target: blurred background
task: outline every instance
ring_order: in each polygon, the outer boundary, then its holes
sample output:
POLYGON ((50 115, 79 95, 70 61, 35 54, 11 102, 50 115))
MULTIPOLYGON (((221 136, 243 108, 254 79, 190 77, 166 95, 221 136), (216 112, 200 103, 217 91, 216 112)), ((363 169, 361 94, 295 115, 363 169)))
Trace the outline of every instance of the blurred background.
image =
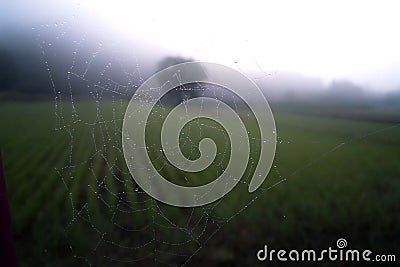
MULTIPOLYGON (((395 2, 331 1, 278 2, 178 1, 18 1, 3 1, 0 6, 0 140, 17 255, 20 266, 97 266, 228 265, 259 264, 255 254, 266 244, 272 248, 324 248, 335 246, 337 238, 345 238, 351 248, 370 249, 375 253, 398 254, 400 211, 400 51, 400 39, 397 33, 400 22, 395 2), (240 185, 223 199, 204 207, 191 209, 170 207, 151 199, 135 184, 126 167, 121 148, 121 128, 125 107, 136 89, 151 75, 171 65, 197 60, 224 64, 244 73, 260 87, 274 112, 278 136, 277 152, 273 168, 260 190, 250 195, 246 190, 258 157, 259 144, 253 140, 251 160, 240 185)), ((201 178, 179 172, 159 157, 158 125, 173 106, 186 99, 198 96, 198 84, 195 90, 180 88, 162 100, 152 117, 148 149, 161 173, 184 183, 196 183, 201 178)), ((218 141, 218 163, 202 176, 207 180, 217 177, 229 159, 229 141, 225 132, 210 122, 199 121, 183 131, 193 139, 180 137, 188 157, 196 157, 198 140, 210 135, 218 141)), ((239 98, 222 88, 199 87, 202 92, 228 102, 239 113, 256 141, 259 135, 253 116, 239 98)))

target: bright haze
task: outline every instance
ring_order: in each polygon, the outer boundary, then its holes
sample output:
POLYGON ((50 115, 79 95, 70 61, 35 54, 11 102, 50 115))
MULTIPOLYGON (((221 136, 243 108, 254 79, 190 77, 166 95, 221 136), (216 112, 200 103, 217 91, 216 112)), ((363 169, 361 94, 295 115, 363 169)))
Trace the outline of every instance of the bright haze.
POLYGON ((2 4, 4 8, 0 12, 1 30, 45 23, 55 23, 65 21, 100 32, 104 29, 113 33, 103 36, 113 41, 130 39, 139 40, 149 44, 148 50, 157 49, 156 53, 189 57, 194 59, 225 64, 240 70, 255 78, 281 72, 298 73, 306 76, 319 78, 324 85, 334 80, 349 80, 367 89, 377 92, 384 92, 400 89, 400 36, 398 32, 400 18, 396 1, 289 1, 213 1, 102 1, 96 0, 63 2, 47 1, 10 1, 2 4))

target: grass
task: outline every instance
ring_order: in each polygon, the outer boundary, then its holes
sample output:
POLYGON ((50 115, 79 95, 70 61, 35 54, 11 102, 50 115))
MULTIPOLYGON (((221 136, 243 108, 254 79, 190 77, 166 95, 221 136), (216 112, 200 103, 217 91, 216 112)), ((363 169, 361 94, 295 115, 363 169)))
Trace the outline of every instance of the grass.
MULTIPOLYGON (((106 266, 182 264, 201 246, 200 250, 189 260, 189 265, 252 264, 257 262, 254 254, 266 244, 273 248, 324 248, 335 245, 336 240, 341 237, 347 239, 350 248, 370 249, 378 253, 397 253, 400 233, 400 203, 400 126, 394 123, 362 121, 307 115, 275 113, 278 132, 278 143, 274 166, 261 189, 252 194, 247 193, 247 184, 240 184, 219 202, 195 210, 175 208, 155 202, 139 189, 131 178, 121 153, 120 129, 125 103, 103 102, 99 107, 95 103, 75 102, 76 113, 67 104, 54 110, 54 103, 0 102, 0 144, 2 148, 18 255, 22 266, 79 266, 89 264, 106 266)), ((188 134, 191 129, 192 141, 181 146, 188 157, 197 157, 193 145, 201 138, 212 134, 212 129, 217 130, 215 135, 220 153, 216 164, 200 176, 210 179, 223 169, 229 158, 226 135, 218 126, 206 122, 201 134, 195 127, 183 129, 188 134)), ((199 182, 198 176, 180 172, 168 165, 160 171, 178 183, 199 182)), ((150 154, 159 168, 165 165, 165 160, 156 156, 158 148, 156 144, 150 154)), ((149 142, 157 144, 157 129, 150 128, 149 142)), ((257 160, 257 144, 252 142, 252 160, 257 160)), ((249 165, 243 181, 248 181, 254 169, 249 165)))

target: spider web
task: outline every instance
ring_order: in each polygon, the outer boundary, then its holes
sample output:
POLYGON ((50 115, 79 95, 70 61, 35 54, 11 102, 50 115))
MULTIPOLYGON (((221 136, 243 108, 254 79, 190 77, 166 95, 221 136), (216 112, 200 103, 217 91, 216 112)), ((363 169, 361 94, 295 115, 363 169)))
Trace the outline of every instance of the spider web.
MULTIPOLYGON (((54 95, 55 134, 68 136, 67 148, 69 152, 64 164, 55 168, 68 194, 66 215, 64 231, 71 257, 90 265, 166 265, 179 266, 196 262, 195 257, 203 250, 213 250, 208 245, 210 240, 217 237, 220 230, 254 204, 261 195, 304 169, 309 168, 335 151, 352 142, 398 126, 399 124, 372 131, 361 136, 344 141, 325 150, 317 157, 295 169, 284 177, 279 171, 277 159, 265 184, 252 194, 246 192, 256 164, 260 140, 259 133, 249 131, 252 154, 244 176, 233 190, 223 198, 206 206, 195 208, 178 208, 163 204, 150 197, 137 186, 127 168, 123 156, 121 138, 122 119, 128 102, 135 91, 149 75, 147 62, 140 58, 140 49, 134 46, 129 49, 118 43, 107 43, 84 32, 73 33, 75 19, 67 22, 51 25, 42 25, 37 31, 38 40, 49 76, 54 95)), ((254 129, 254 116, 239 97, 225 89, 205 84, 191 84, 175 88, 167 98, 161 99, 148 120, 153 134, 147 138, 148 151, 154 165, 167 179, 182 185, 198 185, 200 179, 180 172, 170 165, 163 155, 158 134, 162 122, 173 107, 171 99, 179 103, 196 96, 210 96, 228 103, 240 116, 248 129, 254 129)), ((199 119, 187 124, 181 134, 180 139, 183 151, 188 158, 196 158, 198 154, 198 141, 212 134, 219 141, 217 157, 207 174, 203 183, 216 178, 223 171, 230 154, 230 144, 224 129, 216 123, 199 119)), ((290 142, 278 139, 278 143, 290 142)))
MULTIPOLYGON (((67 147, 69 152, 64 164, 55 168, 68 194, 64 232, 72 258, 90 265, 137 265, 162 264, 175 266, 188 264, 226 224, 245 211, 261 194, 285 180, 274 165, 274 182, 252 194, 247 191, 249 182, 256 165, 260 143, 259 132, 249 133, 251 149, 256 156, 251 156, 244 176, 234 190, 223 198, 206 206, 195 208, 179 208, 163 204, 150 197, 137 186, 127 168, 123 157, 121 131, 124 112, 130 98, 148 75, 142 66, 147 64, 138 58, 139 50, 131 47, 129 51, 119 43, 105 43, 84 32, 73 33, 73 21, 42 25, 36 32, 54 94, 55 134, 68 136, 67 147)), ((151 128, 147 142, 149 154, 160 173, 178 184, 192 186, 212 181, 223 171, 229 161, 230 147, 228 135, 218 123, 197 119, 185 125, 180 137, 183 150, 188 158, 196 158, 198 154, 198 141, 212 135, 219 140, 217 158, 205 176, 183 174, 169 164, 162 152, 160 141, 152 138, 160 129, 151 128)), ((241 117, 249 129, 254 129, 254 116, 241 99, 224 88, 207 84, 191 84, 178 87, 159 101, 148 121, 149 127, 161 126, 163 121, 175 104, 200 95, 213 97, 228 103, 241 117)))

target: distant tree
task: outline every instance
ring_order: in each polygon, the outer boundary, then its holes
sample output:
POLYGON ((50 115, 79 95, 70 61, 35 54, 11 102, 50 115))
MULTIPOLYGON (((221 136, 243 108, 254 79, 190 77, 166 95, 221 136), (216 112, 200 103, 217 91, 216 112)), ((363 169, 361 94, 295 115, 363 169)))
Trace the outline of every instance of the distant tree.
POLYGON ((363 88, 347 80, 335 80, 337 81, 332 81, 328 89, 329 98, 343 101, 347 101, 362 100, 365 96, 365 92, 363 88))
MULTIPOLYGON (((187 84, 177 88, 173 91, 171 91, 166 95, 162 98, 161 103, 164 104, 176 105, 183 101, 191 98, 198 97, 200 93, 198 84, 187 84)), ((166 57, 158 63, 157 71, 160 71, 174 65, 189 62, 193 62, 194 60, 189 58, 177 57, 166 57)), ((195 73, 196 77, 203 75, 206 75, 199 64, 198 70, 197 68, 195 73)), ((179 74, 182 75, 193 75, 193 73, 185 73, 184 71, 179 74)), ((159 81, 162 83, 165 81, 159 81)))
POLYGON ((7 95, 11 97, 17 96, 24 96, 24 99, 31 99, 37 96, 49 95, 51 92, 50 88, 51 84, 47 73, 45 67, 42 63, 41 52, 37 50, 37 46, 32 45, 27 42, 27 43, 15 45, 15 48, 4 47, 6 48, 0 48, 0 91, 8 91, 7 95))
POLYGON ((384 100, 387 104, 400 107, 400 89, 395 91, 390 92, 385 95, 384 100))
POLYGON ((157 67, 157 71, 160 71, 171 66, 182 63, 189 62, 193 62, 194 60, 190 58, 185 58, 177 56, 175 57, 169 56, 167 57, 166 57, 159 62, 157 67))
POLYGON ((18 73, 15 60, 13 56, 9 53, 5 51, 0 51, 0 91, 12 90, 15 86, 18 81, 18 73))

